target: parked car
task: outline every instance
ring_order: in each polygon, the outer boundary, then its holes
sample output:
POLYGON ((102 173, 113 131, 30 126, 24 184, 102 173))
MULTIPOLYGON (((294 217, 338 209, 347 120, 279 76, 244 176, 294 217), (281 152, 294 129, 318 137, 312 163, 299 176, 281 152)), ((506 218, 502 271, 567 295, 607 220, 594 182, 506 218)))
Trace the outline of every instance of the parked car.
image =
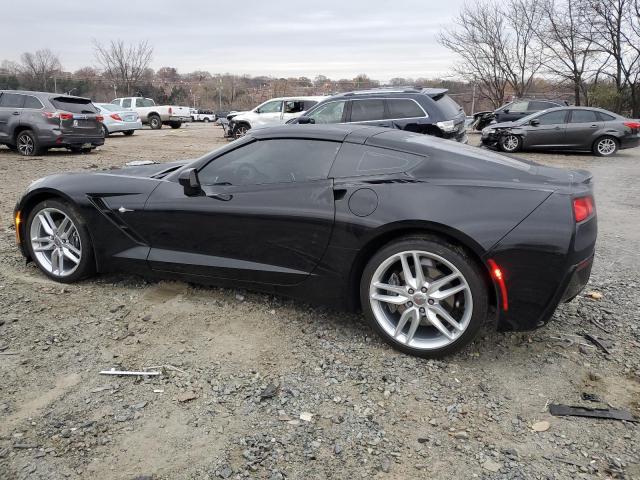
POLYGON ((474 118, 471 125, 475 130, 480 131, 490 124, 518 120, 533 113, 551 108, 569 105, 564 101, 560 101, 540 99, 518 99, 510 102, 493 111, 478 112, 474 114, 474 118))
POLYGON ((231 111, 224 111, 220 110, 214 112, 216 117, 216 121, 220 120, 221 119, 226 119, 228 115, 232 113, 231 111))
POLYGON ((331 123, 353 123, 399 129, 465 142, 467 141, 464 110, 447 93, 448 89, 432 88, 409 88, 384 88, 344 93, 328 98, 297 119, 290 122, 303 124, 308 123, 322 124, 331 123))
POLYGON ((68 284, 98 272, 120 270, 168 276, 185 280, 286 295, 339 308, 362 309, 371 325, 395 348, 428 358, 454 352, 472 340, 487 320, 495 320, 500 329, 533 329, 549 321, 558 303, 575 298, 589 279, 597 231, 591 175, 585 171, 568 171, 520 161, 490 151, 410 132, 358 125, 289 125, 253 130, 241 138, 196 160, 49 176, 32 183, 15 207, 16 231, 21 252, 51 279, 68 284))
POLYGON ((25 91, 0 90, 0 144, 3 144, 25 156, 41 155, 51 148, 65 148, 74 152, 88 152, 104 143, 102 128, 103 117, 92 103, 90 99, 53 93, 25 91))
POLYGON ((111 134, 121 132, 127 136, 133 135, 135 131, 142 128, 142 123, 137 112, 129 110, 124 110, 119 105, 102 103, 96 103, 95 105, 103 116, 102 130, 105 138, 111 134))
POLYGON ((206 122, 204 123, 213 122, 216 120, 216 116, 214 112, 210 110, 203 110, 191 109, 190 114, 191 112, 191 118, 193 122, 206 122))
POLYGON ((238 138, 246 134, 251 128, 271 126, 283 124, 303 114, 319 102, 326 98, 322 96, 303 96, 299 97, 284 97, 271 99, 259 105, 252 110, 245 112, 237 112, 231 113, 227 116, 231 133, 234 137, 238 138))
POLYGON ((168 125, 172 128, 176 129, 181 127, 182 123, 191 122, 190 107, 172 106, 160 106, 156 105, 154 100, 148 98, 138 97, 115 98, 111 103, 118 105, 126 110, 132 110, 137 112, 143 124, 148 124, 151 129, 161 129, 163 125, 168 125))
POLYGON ((640 145, 640 122, 628 119, 614 113, 597 108, 577 107, 559 107, 546 110, 523 118, 518 121, 499 123, 485 128, 482 132, 482 144, 489 146, 496 146, 505 152, 512 153, 521 150, 563 150, 590 151, 599 156, 610 156, 616 153, 618 149, 634 148, 640 145))

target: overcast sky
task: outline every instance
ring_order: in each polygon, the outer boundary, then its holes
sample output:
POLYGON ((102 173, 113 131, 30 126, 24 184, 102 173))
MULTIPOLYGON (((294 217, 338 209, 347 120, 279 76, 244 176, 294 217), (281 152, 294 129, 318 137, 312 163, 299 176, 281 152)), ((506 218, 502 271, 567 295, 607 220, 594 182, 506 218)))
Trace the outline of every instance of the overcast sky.
POLYGON ((154 48, 152 67, 173 66, 183 73, 195 70, 206 70, 211 72, 279 76, 315 76, 321 73, 331 78, 351 78, 362 72, 381 81, 396 77, 442 77, 451 74, 450 68, 454 60, 437 42, 437 32, 451 21, 465 0, 321 0, 317 1, 291 0, 155 0, 59 1, 44 0, 2 1, 2 38, 0 45, 0 58, 17 61, 23 51, 49 48, 60 57, 65 70, 72 71, 83 66, 95 66, 92 45, 92 38, 104 42, 120 38, 130 43, 147 39, 154 48))

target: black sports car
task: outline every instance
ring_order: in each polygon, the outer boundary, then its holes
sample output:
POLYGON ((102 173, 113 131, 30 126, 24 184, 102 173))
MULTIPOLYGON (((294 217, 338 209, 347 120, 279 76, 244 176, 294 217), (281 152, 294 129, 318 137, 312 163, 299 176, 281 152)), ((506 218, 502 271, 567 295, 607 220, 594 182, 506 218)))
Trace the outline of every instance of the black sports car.
POLYGON ((597 231, 591 175, 584 171, 566 171, 527 163, 492 152, 410 132, 354 125, 296 125, 252 130, 248 135, 194 161, 127 167, 119 170, 53 175, 34 182, 19 201, 15 212, 17 237, 22 253, 54 281, 73 282, 96 272, 119 270, 167 275, 191 281, 270 292, 349 309, 362 309, 372 326, 393 346, 408 353, 429 357, 451 353, 471 341, 486 320, 495 318, 499 329, 530 329, 548 322, 558 303, 575 297, 589 279, 597 231))

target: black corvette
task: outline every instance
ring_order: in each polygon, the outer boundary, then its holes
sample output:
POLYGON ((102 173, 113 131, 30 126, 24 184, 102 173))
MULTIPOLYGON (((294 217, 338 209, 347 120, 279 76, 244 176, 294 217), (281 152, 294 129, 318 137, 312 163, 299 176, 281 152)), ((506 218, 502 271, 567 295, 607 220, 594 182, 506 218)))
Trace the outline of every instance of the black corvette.
POLYGON ((270 292, 349 309, 362 309, 373 327, 393 346, 409 353, 428 357, 451 353, 471 341, 485 321, 495 319, 500 330, 527 330, 547 323, 559 303, 575 297, 589 279, 597 232, 591 175, 584 171, 567 171, 536 165, 449 141, 403 131, 353 125, 310 126, 298 125, 258 130, 195 161, 130 167, 110 171, 53 175, 34 182, 19 201, 15 212, 17 237, 22 253, 54 281, 73 282, 96 272, 121 270, 170 276, 189 281, 270 292))

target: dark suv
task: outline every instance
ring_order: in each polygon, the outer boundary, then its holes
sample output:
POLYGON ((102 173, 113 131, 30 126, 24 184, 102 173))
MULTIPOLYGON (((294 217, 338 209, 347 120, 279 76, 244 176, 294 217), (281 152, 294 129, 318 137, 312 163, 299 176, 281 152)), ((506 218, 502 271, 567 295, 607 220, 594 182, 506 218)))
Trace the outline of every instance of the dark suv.
POLYGON ((409 88, 384 88, 344 93, 330 97, 317 104, 304 115, 287 123, 314 123, 318 124, 337 123, 352 123, 393 128, 466 142, 465 115, 463 109, 447 93, 448 89, 432 88, 409 88))
POLYGON ((89 99, 53 93, 22 91, 0 91, 0 144, 3 144, 25 156, 40 155, 50 148, 66 148, 75 152, 88 152, 105 142, 102 130, 102 117, 89 99))

